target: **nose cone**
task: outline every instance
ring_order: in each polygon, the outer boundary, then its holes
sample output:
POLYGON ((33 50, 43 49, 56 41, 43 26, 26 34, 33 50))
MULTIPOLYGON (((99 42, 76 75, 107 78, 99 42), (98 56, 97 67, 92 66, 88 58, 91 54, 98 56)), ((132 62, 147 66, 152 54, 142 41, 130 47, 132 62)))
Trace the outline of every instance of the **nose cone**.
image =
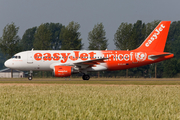
POLYGON ((5 61, 4 65, 9 68, 10 68, 11 62, 10 64, 10 60, 6 60, 8 61, 5 61))

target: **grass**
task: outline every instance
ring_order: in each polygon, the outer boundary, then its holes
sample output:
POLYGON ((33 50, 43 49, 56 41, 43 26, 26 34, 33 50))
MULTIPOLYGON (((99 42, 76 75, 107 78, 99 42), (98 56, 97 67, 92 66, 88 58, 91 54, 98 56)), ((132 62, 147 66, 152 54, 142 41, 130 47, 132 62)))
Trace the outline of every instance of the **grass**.
POLYGON ((81 80, 83 79, 81 78, 35 78, 31 81, 30 81, 26 78, 20 78, 22 79, 16 78, 11 79, 9 78, 1 78, 0 81, 0 83, 18 83, 35 84, 95 84, 112 85, 180 85, 180 78, 163 78, 159 79, 149 78, 143 79, 145 78, 93 78, 88 81, 81 80))
POLYGON ((180 86, 175 85, 171 86, 143 85, 130 85, 126 86, 122 85, 83 85, 79 84, 75 85, 69 84, 19 84, 0 84, 0 119, 43 119, 70 119, 68 120, 88 119, 92 120, 97 119, 101 120, 108 119, 150 119, 154 120, 165 119, 180 119, 180 86))

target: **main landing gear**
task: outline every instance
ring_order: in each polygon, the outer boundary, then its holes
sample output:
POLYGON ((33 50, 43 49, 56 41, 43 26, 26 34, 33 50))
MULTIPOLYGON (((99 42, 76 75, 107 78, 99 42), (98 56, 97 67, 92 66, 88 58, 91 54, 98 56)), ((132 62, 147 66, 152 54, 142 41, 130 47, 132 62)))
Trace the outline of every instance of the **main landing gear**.
POLYGON ((90 76, 86 74, 85 73, 82 77, 83 80, 89 80, 90 78, 90 76))
POLYGON ((33 79, 32 75, 33 71, 30 71, 29 73, 28 80, 32 80, 33 79))

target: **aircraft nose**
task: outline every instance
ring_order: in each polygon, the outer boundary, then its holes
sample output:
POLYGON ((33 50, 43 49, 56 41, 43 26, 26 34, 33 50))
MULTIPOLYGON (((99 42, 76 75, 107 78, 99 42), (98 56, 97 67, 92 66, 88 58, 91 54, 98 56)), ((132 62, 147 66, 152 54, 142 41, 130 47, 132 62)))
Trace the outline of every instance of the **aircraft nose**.
POLYGON ((10 61, 8 60, 6 61, 5 61, 4 65, 9 68, 10 66, 10 61))

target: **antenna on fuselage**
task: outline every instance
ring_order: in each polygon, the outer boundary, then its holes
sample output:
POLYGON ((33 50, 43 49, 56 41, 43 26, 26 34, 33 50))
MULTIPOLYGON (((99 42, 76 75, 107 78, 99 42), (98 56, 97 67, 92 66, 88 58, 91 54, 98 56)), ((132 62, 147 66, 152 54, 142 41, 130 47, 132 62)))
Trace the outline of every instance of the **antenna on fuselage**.
POLYGON ((33 47, 31 51, 35 50, 34 49, 33 47))

